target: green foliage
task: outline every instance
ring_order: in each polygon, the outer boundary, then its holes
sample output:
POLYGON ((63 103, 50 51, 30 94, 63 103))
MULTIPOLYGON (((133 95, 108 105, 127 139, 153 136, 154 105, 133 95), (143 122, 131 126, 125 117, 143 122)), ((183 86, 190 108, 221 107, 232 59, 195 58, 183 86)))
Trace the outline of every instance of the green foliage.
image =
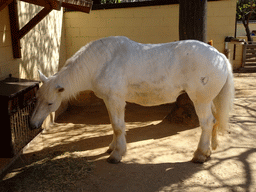
POLYGON ((237 0, 237 7, 236 16, 238 20, 255 20, 256 18, 256 0, 237 0))

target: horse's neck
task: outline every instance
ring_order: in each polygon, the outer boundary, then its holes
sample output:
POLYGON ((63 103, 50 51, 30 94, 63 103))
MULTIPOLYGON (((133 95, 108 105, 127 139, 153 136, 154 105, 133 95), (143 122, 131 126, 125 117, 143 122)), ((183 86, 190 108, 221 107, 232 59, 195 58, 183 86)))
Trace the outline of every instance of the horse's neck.
POLYGON ((91 84, 90 75, 87 67, 84 65, 81 66, 81 63, 76 63, 78 64, 72 64, 65 67, 61 70, 57 76, 57 80, 60 86, 63 86, 65 90, 63 96, 65 98, 69 98, 78 94, 79 92, 87 90, 91 90, 91 84))

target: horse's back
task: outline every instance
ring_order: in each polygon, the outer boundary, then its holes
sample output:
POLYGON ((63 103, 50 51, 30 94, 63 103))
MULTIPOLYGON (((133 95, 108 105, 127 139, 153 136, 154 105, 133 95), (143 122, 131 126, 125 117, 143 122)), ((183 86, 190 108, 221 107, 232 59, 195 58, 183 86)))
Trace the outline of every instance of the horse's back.
POLYGON ((98 74, 98 79, 100 86, 100 91, 108 93, 111 88, 111 93, 119 92, 117 93, 124 96, 127 101, 138 103, 144 105, 154 105, 173 102, 182 91, 191 92, 196 92, 203 97, 209 97, 209 94, 216 95, 224 84, 227 76, 227 64, 223 54, 219 53, 216 49, 204 43, 194 40, 189 40, 160 44, 143 44, 135 42, 125 37, 110 37, 99 40, 98 43, 103 45, 108 48, 103 51, 107 52, 108 62, 103 65, 98 74))
POLYGON ((170 43, 153 45, 140 44, 140 50, 137 49, 134 53, 137 63, 130 63, 130 75, 127 81, 130 82, 131 87, 136 87, 131 90, 135 90, 142 95, 147 95, 157 102, 157 97, 161 103, 175 101, 176 97, 183 91, 196 93, 202 97, 201 99, 212 99, 216 96, 223 86, 226 80, 228 71, 227 70, 227 61, 224 55, 220 53, 214 48, 204 43, 193 40, 188 40, 186 41, 182 41, 170 43), (146 89, 148 94, 144 94, 144 93, 146 89))

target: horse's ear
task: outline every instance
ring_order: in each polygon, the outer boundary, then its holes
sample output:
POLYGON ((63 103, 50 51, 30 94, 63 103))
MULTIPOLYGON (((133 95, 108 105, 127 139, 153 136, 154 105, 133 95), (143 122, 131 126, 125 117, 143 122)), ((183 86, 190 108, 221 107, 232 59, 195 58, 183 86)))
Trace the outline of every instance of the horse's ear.
POLYGON ((38 71, 40 80, 44 83, 49 79, 39 70, 38 71))
POLYGON ((59 85, 57 85, 56 88, 58 92, 63 92, 65 89, 59 85))

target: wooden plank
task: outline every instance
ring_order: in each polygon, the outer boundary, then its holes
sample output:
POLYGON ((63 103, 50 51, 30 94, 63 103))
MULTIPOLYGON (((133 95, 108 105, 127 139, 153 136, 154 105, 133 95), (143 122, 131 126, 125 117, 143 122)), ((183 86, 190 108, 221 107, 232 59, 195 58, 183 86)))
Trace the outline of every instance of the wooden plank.
POLYGON ((88 13, 90 13, 91 9, 91 7, 87 7, 78 5, 71 4, 63 2, 62 5, 62 7, 69 9, 70 9, 83 12, 88 13))
POLYGON ((248 50, 247 48, 246 53, 250 53, 247 55, 250 55, 252 53, 256 53, 256 50, 248 50))
POLYGON ((247 60, 247 58, 245 62, 256 62, 256 59, 253 59, 247 60))
POLYGON ((62 2, 55 0, 21 0, 22 1, 33 4, 40 6, 41 6, 45 7, 50 5, 52 9, 59 10, 60 5, 61 6, 70 9, 78 11, 81 11, 86 13, 90 13, 90 11, 92 7, 93 2, 90 0, 63 0, 62 2))
POLYGON ((33 4, 44 7, 49 7, 49 5, 52 9, 59 10, 58 8, 59 8, 60 3, 59 1, 51 0, 46 0, 48 1, 44 0, 20 0, 22 1, 33 4))
POLYGON ((250 55, 246 55, 246 59, 252 58, 256 57, 256 54, 252 54, 250 55))
POLYGON ((246 58, 246 54, 247 44, 244 44, 243 47, 242 61, 242 67, 244 67, 246 58))
POLYGON ((93 1, 91 0, 62 0, 62 3, 64 3, 80 6, 87 7, 91 7, 93 3, 93 1))
POLYGON ((246 66, 256 66, 256 63, 246 63, 246 66))
POLYGON ((18 38, 20 39, 25 35, 34 27, 46 16, 52 11, 52 9, 48 7, 43 8, 36 16, 35 16, 19 31, 18 38))
POLYGON ((256 50, 254 51, 252 50, 248 51, 250 50, 246 50, 246 55, 250 56, 251 55, 256 54, 256 50))
POLYGON ((21 58, 21 54, 20 39, 18 38, 19 30, 19 22, 18 17, 17 4, 17 0, 14 0, 8 5, 9 11, 10 24, 11 32, 12 45, 13 53, 13 57, 16 58, 21 58))
POLYGON ((2 10, 10 4, 13 0, 4 0, 6 1, 3 0, 1 1, 0 2, 0 12, 2 10))
POLYGON ((256 48, 256 44, 247 44, 247 49, 252 48, 256 48))

